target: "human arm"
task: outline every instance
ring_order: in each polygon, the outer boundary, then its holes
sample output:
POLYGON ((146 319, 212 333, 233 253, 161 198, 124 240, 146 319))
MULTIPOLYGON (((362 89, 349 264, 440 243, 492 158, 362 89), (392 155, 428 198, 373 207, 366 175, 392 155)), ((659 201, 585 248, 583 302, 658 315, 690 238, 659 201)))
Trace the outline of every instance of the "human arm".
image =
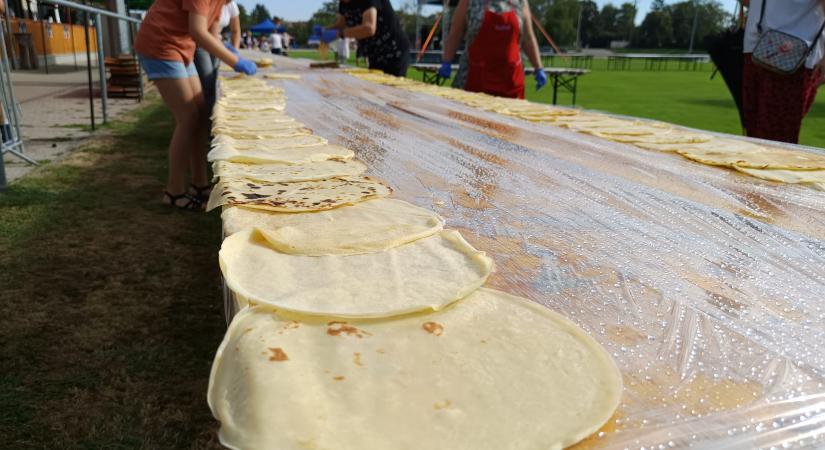
POLYGON ((341 36, 349 38, 353 38, 359 40, 369 38, 375 35, 377 31, 377 10, 375 7, 371 7, 364 11, 361 24, 353 27, 345 28, 341 31, 341 36))
POLYGON ((524 1, 523 18, 525 29, 525 34, 522 45, 524 51, 531 63, 534 69, 538 69, 542 68, 542 62, 540 56, 539 48, 533 27, 532 16, 528 1, 524 1))
POLYGON ((465 33, 468 9, 468 0, 461 0, 452 15, 452 20, 448 37, 443 47, 442 58, 442 62, 452 62, 456 55, 458 48, 465 33))
POLYGON ((525 34, 522 45, 523 49, 531 63, 534 69, 534 77, 536 81, 536 90, 539 90, 547 84, 547 76, 543 68, 538 44, 533 28, 533 19, 529 5, 529 1, 525 0, 523 12, 523 18, 525 25, 525 34))
POLYGON ((251 74, 255 73, 254 63, 244 59, 234 54, 224 46, 222 42, 213 34, 214 26, 209 28, 206 16, 198 14, 194 12, 189 12, 189 32, 196 44, 217 58, 239 71, 251 74))
POLYGON ((240 20, 239 16, 235 16, 230 19, 230 23, 231 41, 234 48, 239 48, 241 40, 241 29, 240 20))

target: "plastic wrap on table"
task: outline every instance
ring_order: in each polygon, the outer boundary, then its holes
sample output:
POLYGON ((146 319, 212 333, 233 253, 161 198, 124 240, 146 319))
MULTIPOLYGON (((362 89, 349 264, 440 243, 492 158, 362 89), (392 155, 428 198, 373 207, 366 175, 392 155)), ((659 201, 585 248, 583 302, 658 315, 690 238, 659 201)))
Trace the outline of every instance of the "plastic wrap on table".
POLYGON ((608 349, 624 374, 624 398, 612 421, 576 448, 792 448, 825 446, 825 193, 805 186, 767 182, 724 169, 696 164, 677 155, 644 150, 553 127, 477 110, 454 102, 362 81, 340 72, 305 73, 301 82, 283 82, 289 99, 286 111, 332 143, 348 146, 371 168, 369 173, 390 182, 396 197, 437 211, 470 242, 496 259, 498 270, 487 285, 534 300, 572 319, 608 349))

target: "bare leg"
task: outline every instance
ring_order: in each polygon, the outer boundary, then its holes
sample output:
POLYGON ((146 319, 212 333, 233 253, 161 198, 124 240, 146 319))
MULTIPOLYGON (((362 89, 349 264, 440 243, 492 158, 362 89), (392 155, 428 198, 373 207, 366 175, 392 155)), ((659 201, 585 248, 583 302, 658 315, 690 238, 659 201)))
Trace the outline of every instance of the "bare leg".
POLYGON ((176 123, 175 128, 169 148, 169 167, 166 191, 173 195, 179 195, 186 192, 185 174, 190 161, 191 146, 200 126, 200 114, 194 96, 190 79, 157 79, 155 83, 167 107, 172 111, 176 123))
POLYGON ((194 97, 194 101, 197 106, 200 118, 196 132, 190 147, 190 168, 192 176, 192 184, 199 187, 205 186, 209 184, 207 173, 207 157, 209 126, 209 117, 207 117, 206 108, 202 87, 198 77, 191 77, 188 79, 194 97))

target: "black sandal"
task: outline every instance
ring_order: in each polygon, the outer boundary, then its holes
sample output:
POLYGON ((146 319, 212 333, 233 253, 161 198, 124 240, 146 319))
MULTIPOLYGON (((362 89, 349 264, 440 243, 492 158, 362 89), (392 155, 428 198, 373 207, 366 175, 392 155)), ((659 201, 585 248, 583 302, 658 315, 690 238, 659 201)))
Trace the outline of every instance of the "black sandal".
POLYGON ((188 193, 184 193, 179 195, 173 195, 165 190, 164 195, 169 198, 169 203, 166 204, 169 206, 188 211, 203 211, 203 203, 199 200, 188 193), (182 199, 187 199, 186 203, 182 204, 182 205, 177 202, 182 199))
POLYGON ((199 187, 194 184, 190 184, 190 188, 194 191, 193 197, 200 202, 204 204, 208 202, 213 186, 210 182, 207 186, 199 187))

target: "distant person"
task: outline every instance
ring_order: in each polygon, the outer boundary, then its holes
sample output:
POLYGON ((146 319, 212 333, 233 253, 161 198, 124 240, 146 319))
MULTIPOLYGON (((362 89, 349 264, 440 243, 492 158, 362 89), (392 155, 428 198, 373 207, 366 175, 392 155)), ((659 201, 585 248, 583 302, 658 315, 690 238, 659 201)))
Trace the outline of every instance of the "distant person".
POLYGON ((440 77, 449 78, 452 72, 451 64, 463 39, 465 46, 458 71, 453 82, 454 87, 476 92, 482 92, 498 96, 514 98, 524 98, 524 67, 521 56, 523 49, 533 66, 537 89, 541 89, 548 81, 542 66, 538 45, 532 27, 532 18, 528 0, 460 0, 454 12, 448 38, 444 45, 441 67, 438 72, 440 77))
MULTIPOLYGON (((198 47, 195 53, 194 63, 200 79, 204 96, 206 116, 210 118, 216 99, 216 94, 219 65, 218 59, 202 48, 198 47)), ((230 0, 225 3, 219 20, 218 33, 226 27, 230 28, 230 37, 229 42, 225 43, 226 48, 237 55, 241 40, 239 9, 234 0, 230 0)), ((216 37, 220 37, 219 33, 216 37)))
POLYGON ((290 48, 291 48, 292 40, 292 36, 285 32, 282 35, 283 44, 282 55, 284 56, 288 56, 290 48))
POLYGON ((163 202, 171 206, 187 210, 201 210, 211 188, 207 174, 206 160, 207 144, 207 130, 202 87, 193 62, 196 44, 240 72, 253 75, 256 71, 256 64, 233 53, 216 37, 220 31, 219 21, 225 2, 209 0, 155 0, 142 23, 138 32, 135 45, 141 63, 149 79, 154 81, 165 103, 175 117, 175 127, 169 148, 169 162, 168 177, 163 202), (191 175, 191 190, 187 190, 186 181, 187 168, 191 175))
POLYGON ((336 43, 337 47, 337 55, 339 63, 344 64, 349 60, 350 56, 350 39, 342 37, 338 39, 336 43))
POLYGON ((798 143, 802 120, 808 112, 814 101, 825 70, 825 38, 822 33, 825 22, 825 0, 752 0, 743 2, 744 6, 749 6, 744 39, 743 112, 744 123, 747 136, 791 143, 798 143), (761 36, 770 30, 774 30, 789 34, 805 41, 810 50, 802 65, 795 73, 788 75, 778 73, 755 63, 753 59, 753 53, 761 36))
POLYGON ((409 59, 410 45, 389 0, 340 0, 337 21, 330 27, 339 30, 339 37, 357 39, 359 51, 367 58, 370 69, 376 69, 395 76, 406 76, 409 59))
POLYGON ((269 46, 271 54, 281 55, 283 51, 283 37, 281 33, 276 30, 275 32, 270 35, 269 40, 269 46))

